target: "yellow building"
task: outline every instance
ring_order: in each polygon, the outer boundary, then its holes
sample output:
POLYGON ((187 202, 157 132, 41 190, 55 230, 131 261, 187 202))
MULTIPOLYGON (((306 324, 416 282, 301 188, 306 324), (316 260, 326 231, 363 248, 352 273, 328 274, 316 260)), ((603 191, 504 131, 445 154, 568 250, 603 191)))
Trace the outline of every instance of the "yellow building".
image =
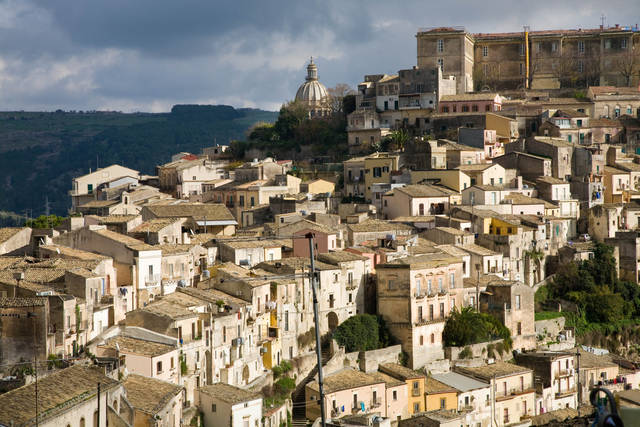
POLYGON ((462 171, 457 169, 435 169, 431 170, 411 170, 411 184, 418 184, 426 181, 439 180, 438 184, 446 187, 452 190, 459 192, 471 186, 471 180, 469 176, 462 171))
POLYGON ((391 172, 398 170, 399 164, 399 155, 387 153, 375 153, 364 158, 364 164, 365 196, 365 200, 371 200, 371 185, 377 183, 391 183, 391 172))
POLYGON ((511 235, 518 234, 518 229, 521 225, 515 221, 510 221, 506 219, 502 219, 495 217, 491 217, 491 224, 489 230, 489 234, 498 235, 511 235))
POLYGON ((457 391, 453 388, 432 378, 426 378, 425 397, 426 411, 441 410, 457 410, 457 391))
POLYGON ((322 194, 327 193, 332 194, 335 190, 335 183, 322 179, 315 179, 310 181, 301 183, 301 191, 313 194, 322 194))
MULTIPOLYGON (((408 393, 408 416, 425 411, 425 383, 426 379, 425 375, 398 364, 388 363, 379 365, 379 371, 392 377, 400 380, 406 382, 408 393)), ((454 391, 453 395, 454 397, 453 401, 456 402, 456 395, 454 391)))

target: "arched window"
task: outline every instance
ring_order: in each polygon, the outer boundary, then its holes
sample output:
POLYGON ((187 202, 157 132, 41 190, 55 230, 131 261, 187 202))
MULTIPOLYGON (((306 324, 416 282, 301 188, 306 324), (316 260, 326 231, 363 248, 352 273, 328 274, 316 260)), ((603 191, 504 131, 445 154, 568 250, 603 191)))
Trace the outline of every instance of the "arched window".
POLYGON ((80 427, 85 427, 85 419, 83 416, 80 420, 80 427))
POLYGON ((614 110, 614 117, 616 117, 616 118, 620 116, 620 114, 621 110, 619 105, 616 105, 615 109, 614 110))

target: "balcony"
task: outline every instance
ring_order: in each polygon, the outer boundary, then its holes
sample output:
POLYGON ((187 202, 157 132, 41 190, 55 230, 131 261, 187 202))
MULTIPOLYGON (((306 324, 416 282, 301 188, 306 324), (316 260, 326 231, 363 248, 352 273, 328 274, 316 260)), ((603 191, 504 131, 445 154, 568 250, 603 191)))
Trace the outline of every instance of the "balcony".
POLYGON ((414 397, 420 397, 422 394, 420 389, 419 388, 417 389, 413 388, 415 389, 412 389, 411 396, 414 397))
POLYGON ((529 393, 534 393, 536 389, 532 388, 527 388, 523 389, 519 388, 513 388, 508 390, 506 395, 502 392, 496 392, 496 401, 499 401, 506 400, 515 396, 516 396, 529 393))
POLYGON ((577 391, 576 387, 575 386, 571 388, 563 391, 557 392, 555 394, 555 398, 558 399, 571 396, 572 395, 576 393, 577 391))
POLYGON ((382 399, 378 398, 374 400, 372 399, 370 403, 370 408, 376 408, 381 406, 382 404, 381 400, 382 399))
POLYGON ((573 369, 562 369, 557 372, 556 373, 554 377, 556 379, 565 377, 572 376, 574 372, 573 369))
POLYGON ((161 282, 161 275, 159 274, 154 274, 150 275, 145 276, 145 283, 147 287, 152 287, 159 286, 161 282))

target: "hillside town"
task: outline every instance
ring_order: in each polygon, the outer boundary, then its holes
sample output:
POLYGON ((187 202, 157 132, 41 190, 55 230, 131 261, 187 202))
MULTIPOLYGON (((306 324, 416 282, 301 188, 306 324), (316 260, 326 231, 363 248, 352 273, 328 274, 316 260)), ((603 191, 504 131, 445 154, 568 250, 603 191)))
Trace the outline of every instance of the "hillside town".
MULTIPOLYGON (((366 74, 353 95, 356 104, 346 117, 349 158, 340 163, 325 162, 321 155, 303 162, 266 156, 237 159, 228 145, 214 144, 198 153, 178 152, 150 176, 120 163, 90 171, 69 181, 69 215, 56 226, 0 228, 0 426, 225 426, 256 427, 305 426, 325 420, 328 426, 429 427, 539 426, 587 417, 594 413, 588 398, 593 387, 606 386, 622 407, 640 407, 640 354, 623 333, 587 340, 574 318, 584 314, 572 298, 540 297, 540 292, 588 263, 599 264, 609 252, 615 267, 602 281, 640 283, 640 30, 619 25, 592 29, 471 34, 461 27, 418 29, 416 66, 392 74, 366 74)), ((294 101, 307 107, 309 120, 323 120, 332 113, 328 91, 320 81, 318 65, 311 59, 294 101)))

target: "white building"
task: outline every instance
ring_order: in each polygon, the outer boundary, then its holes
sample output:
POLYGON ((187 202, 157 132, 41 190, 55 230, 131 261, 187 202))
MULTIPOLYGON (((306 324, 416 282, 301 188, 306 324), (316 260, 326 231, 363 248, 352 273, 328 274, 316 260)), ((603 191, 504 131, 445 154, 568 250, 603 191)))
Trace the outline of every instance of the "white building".
POLYGON ((258 427, 261 425, 262 413, 262 396, 254 393, 225 384, 219 383, 204 387, 199 389, 200 401, 200 409, 203 415, 204 427, 258 427))

